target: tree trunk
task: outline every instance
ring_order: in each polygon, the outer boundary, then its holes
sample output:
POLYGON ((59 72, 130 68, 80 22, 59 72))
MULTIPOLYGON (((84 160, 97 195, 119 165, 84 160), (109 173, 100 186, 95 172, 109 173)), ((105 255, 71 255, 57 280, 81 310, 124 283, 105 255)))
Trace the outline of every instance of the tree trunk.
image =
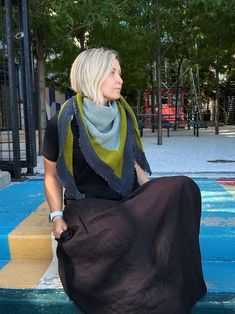
POLYGON ((215 110, 215 135, 218 135, 219 133, 219 91, 220 87, 219 86, 219 77, 220 65, 220 61, 221 43, 221 37, 220 33, 218 33, 217 40, 217 52, 216 69, 216 93, 215 110))
POLYGON ((81 29, 78 34, 79 41, 80 45, 80 50, 83 51, 85 50, 85 30, 81 29))
MULTIPOLYGON (((174 127, 176 131, 177 128, 177 122, 179 118, 178 115, 178 103, 180 82, 180 77, 181 69, 183 61, 183 57, 182 55, 178 63, 177 76, 176 94, 175 105, 175 125, 174 127)), ((181 119, 181 116, 180 117, 181 119)))
POLYGON ((44 54, 42 49, 38 49, 37 58, 37 73, 38 93, 38 115, 39 119, 38 124, 38 154, 40 155, 42 154, 43 138, 46 125, 46 114, 45 93, 45 87, 46 89, 45 80, 45 59, 44 54))

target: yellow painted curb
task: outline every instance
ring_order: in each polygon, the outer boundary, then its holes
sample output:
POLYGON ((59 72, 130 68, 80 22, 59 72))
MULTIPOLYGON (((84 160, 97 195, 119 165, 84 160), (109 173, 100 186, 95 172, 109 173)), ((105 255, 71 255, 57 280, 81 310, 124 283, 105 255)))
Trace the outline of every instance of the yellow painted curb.
POLYGON ((35 259, 52 259, 52 252, 51 233, 52 227, 48 220, 48 208, 46 202, 40 205, 36 211, 35 211, 16 227, 8 236, 9 245, 11 257, 12 260, 35 259))
POLYGON ((0 270, 0 288, 24 288, 22 289, 31 288, 37 288, 39 281, 49 267, 51 260, 46 260, 40 259, 40 260, 10 261, 5 267, 0 270))

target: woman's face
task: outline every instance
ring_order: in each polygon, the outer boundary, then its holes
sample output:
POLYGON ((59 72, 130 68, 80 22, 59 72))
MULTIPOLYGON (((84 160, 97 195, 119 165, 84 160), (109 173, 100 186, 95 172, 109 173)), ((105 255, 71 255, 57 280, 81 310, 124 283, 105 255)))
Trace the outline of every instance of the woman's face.
POLYGON ((122 87, 123 81, 121 77, 121 70, 119 62, 116 58, 113 63, 112 71, 111 72, 107 78, 106 78, 101 87, 101 90, 103 94, 105 102, 106 105, 108 101, 112 100, 116 100, 120 98, 121 89, 122 87))

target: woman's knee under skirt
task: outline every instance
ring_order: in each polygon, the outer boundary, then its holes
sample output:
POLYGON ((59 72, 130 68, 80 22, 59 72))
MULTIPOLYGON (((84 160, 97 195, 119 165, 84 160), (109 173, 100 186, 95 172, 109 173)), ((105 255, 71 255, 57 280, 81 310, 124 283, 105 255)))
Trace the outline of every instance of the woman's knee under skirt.
POLYGON ((69 296, 86 314, 110 314, 114 313, 127 314, 183 314, 189 313, 194 304, 205 294, 206 290, 202 272, 199 242, 200 217, 201 213, 201 199, 200 192, 196 184, 189 178, 181 176, 175 177, 164 177, 152 180, 135 190, 128 198, 118 201, 99 199, 85 199, 71 203, 65 208, 64 216, 69 228, 62 235, 58 243, 57 252, 59 264, 59 273, 65 291, 69 296))

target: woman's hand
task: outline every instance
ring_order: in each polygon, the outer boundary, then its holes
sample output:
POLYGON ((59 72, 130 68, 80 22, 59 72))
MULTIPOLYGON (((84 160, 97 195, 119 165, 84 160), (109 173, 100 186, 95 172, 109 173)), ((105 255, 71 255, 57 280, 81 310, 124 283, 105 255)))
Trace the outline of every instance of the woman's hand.
MULTIPOLYGON (((45 172, 44 179, 44 188, 46 196, 47 201, 51 212, 55 211, 62 210, 63 206, 63 190, 58 178, 56 166, 56 162, 52 161, 49 160, 44 157, 44 168, 45 172)), ((67 225, 61 216, 55 216, 52 221, 53 225, 53 233, 56 239, 60 238, 62 232, 66 230, 68 227, 67 225)))
POLYGON ((136 171, 139 185, 142 185, 150 180, 145 173, 137 163, 135 161, 135 166, 134 164, 136 171))
POLYGON ((56 239, 59 239, 61 235, 61 233, 67 229, 68 227, 63 218, 59 216, 55 216, 57 217, 54 217, 52 224, 53 222, 53 233, 56 239))

